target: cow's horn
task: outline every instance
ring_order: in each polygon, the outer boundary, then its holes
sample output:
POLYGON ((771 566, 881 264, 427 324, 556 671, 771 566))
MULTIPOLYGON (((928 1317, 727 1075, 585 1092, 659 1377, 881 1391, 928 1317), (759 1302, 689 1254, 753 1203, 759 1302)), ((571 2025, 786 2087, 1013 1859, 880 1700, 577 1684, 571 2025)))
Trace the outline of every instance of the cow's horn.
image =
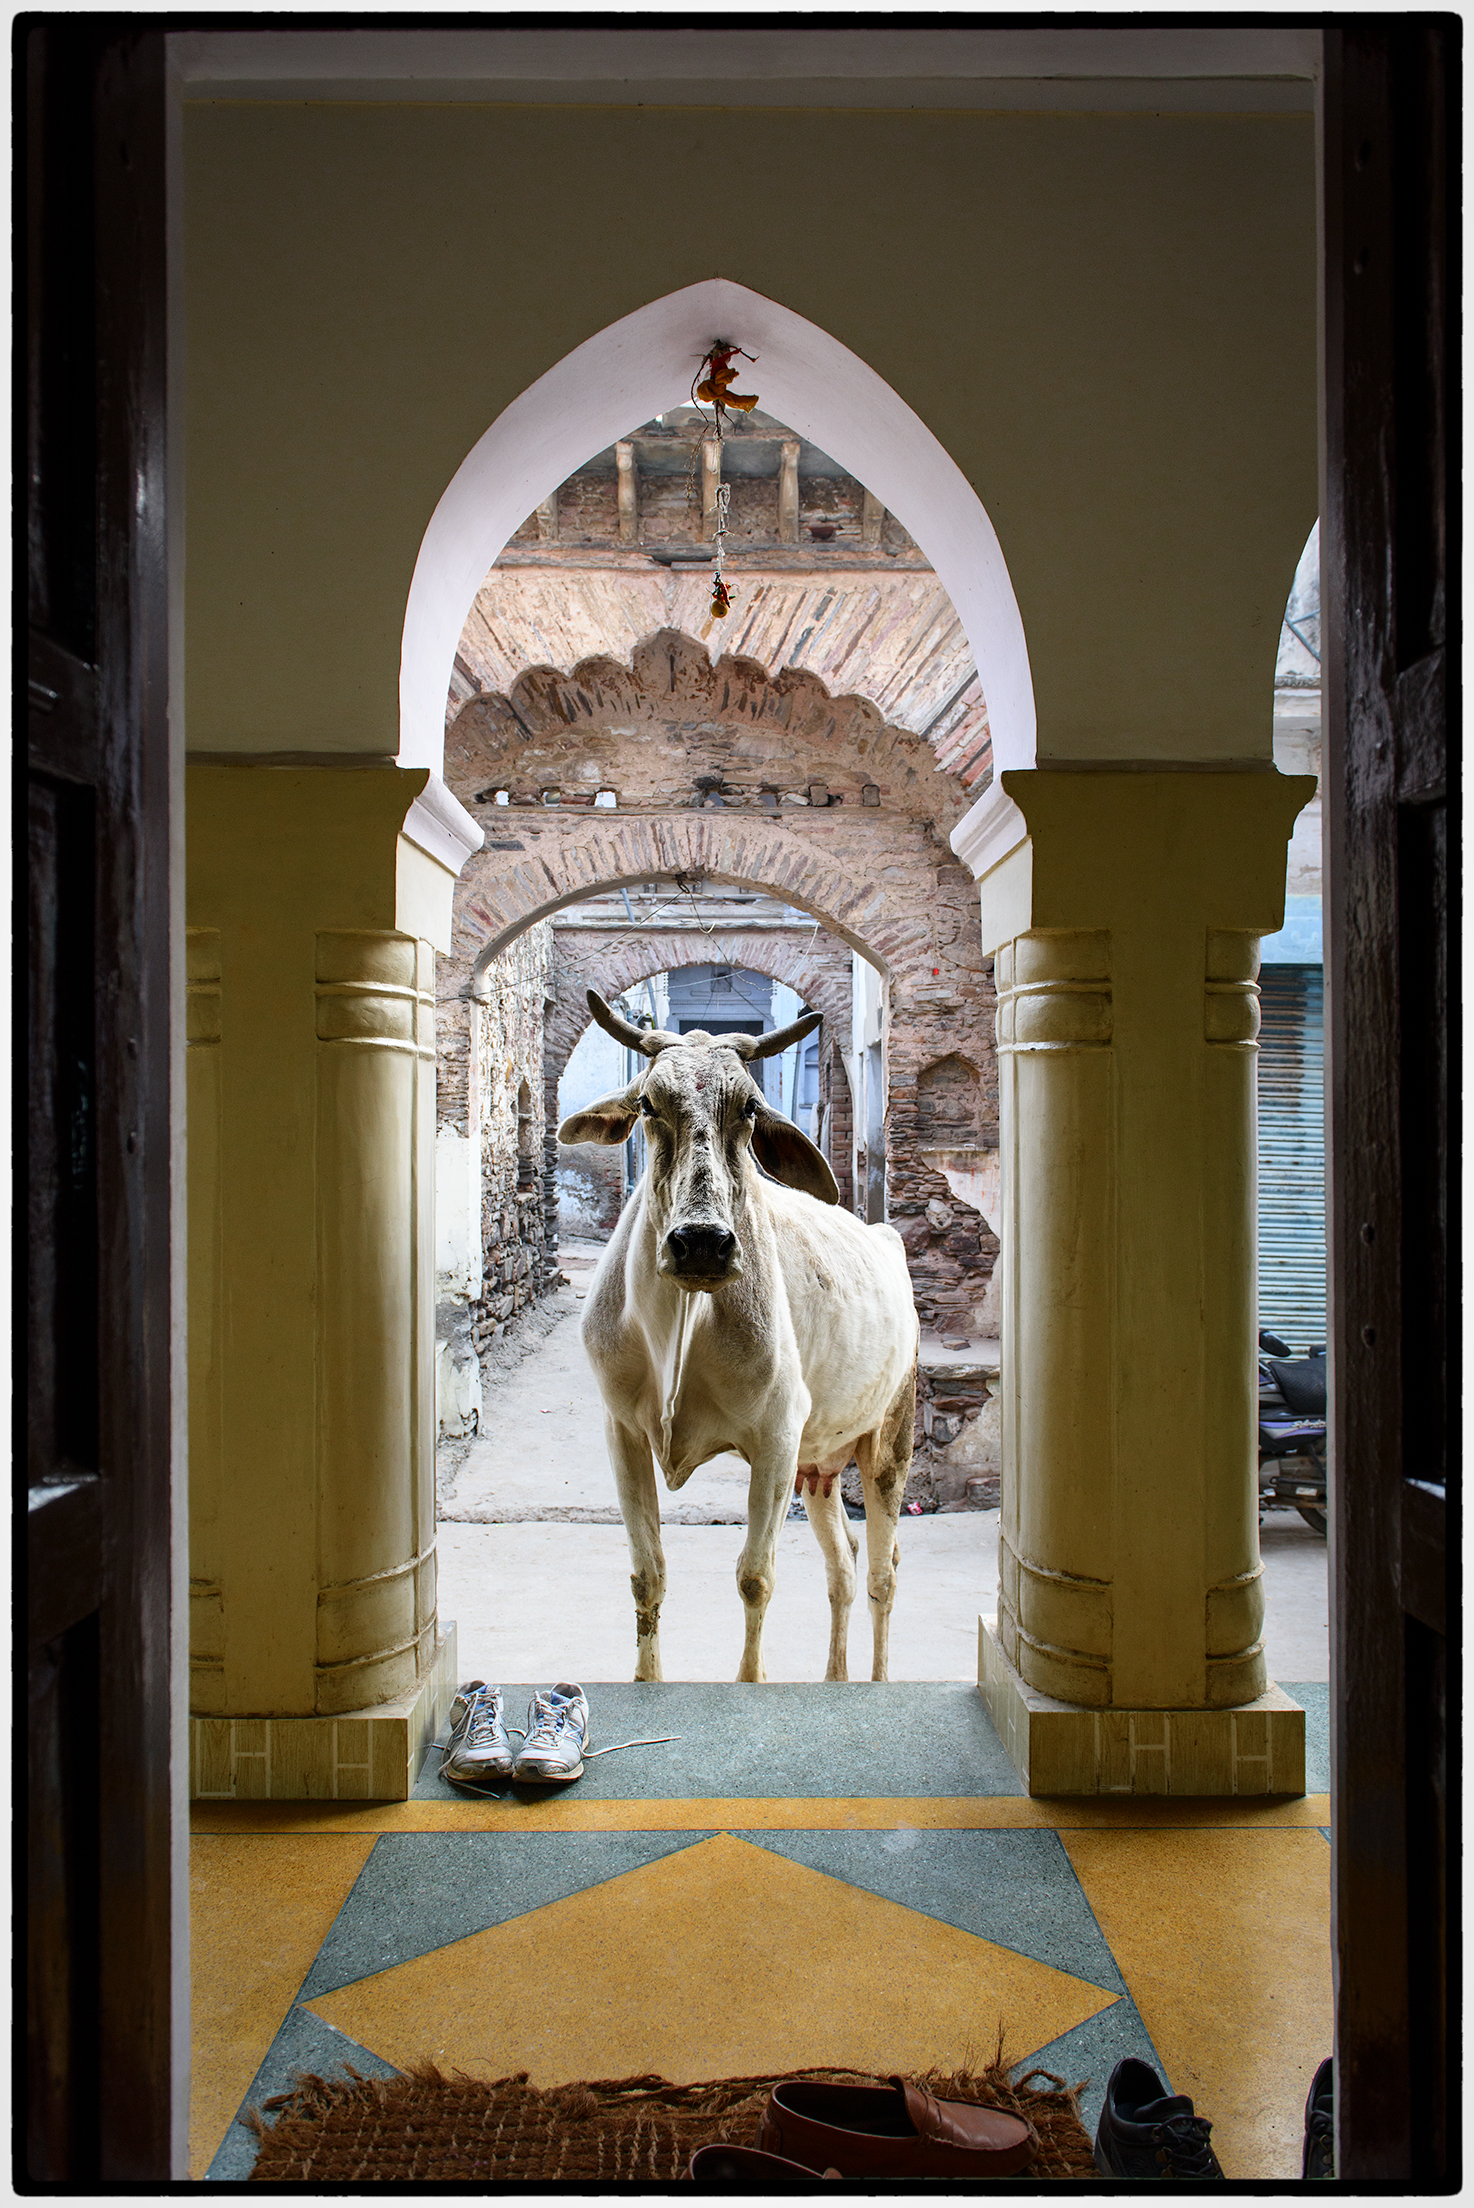
POLYGON ((662 1049, 678 1044, 682 1038, 674 1034, 656 1029, 641 1029, 617 1015, 596 991, 589 989, 587 993, 588 1004, 595 1020, 607 1033, 627 1046, 653 1059, 662 1049))
POLYGON ((722 1038, 724 1044, 747 1061, 762 1059, 779 1053, 809 1034, 821 1024, 822 1014, 811 1012, 786 1026, 760 1036, 746 1036, 735 1034, 722 1038))

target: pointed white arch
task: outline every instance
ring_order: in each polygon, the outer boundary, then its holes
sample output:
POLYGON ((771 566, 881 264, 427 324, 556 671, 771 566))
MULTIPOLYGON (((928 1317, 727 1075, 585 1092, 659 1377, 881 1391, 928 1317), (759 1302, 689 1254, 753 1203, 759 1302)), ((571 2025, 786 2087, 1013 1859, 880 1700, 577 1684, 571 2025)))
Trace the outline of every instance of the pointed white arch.
POLYGON ((976 492, 934 435, 889 385, 846 346, 794 312, 734 282, 713 278, 656 300, 596 334, 565 357, 505 409, 468 454, 435 510, 420 548, 407 603, 401 655, 400 764, 442 769, 445 706, 455 651, 476 593, 501 550, 530 512, 592 455, 652 416, 689 399, 691 374, 715 339, 731 339, 762 359, 754 378, 764 408, 833 457, 874 492, 922 548, 952 600, 974 653, 988 710, 996 770, 1035 763, 1035 708, 1023 626, 997 536, 976 492))

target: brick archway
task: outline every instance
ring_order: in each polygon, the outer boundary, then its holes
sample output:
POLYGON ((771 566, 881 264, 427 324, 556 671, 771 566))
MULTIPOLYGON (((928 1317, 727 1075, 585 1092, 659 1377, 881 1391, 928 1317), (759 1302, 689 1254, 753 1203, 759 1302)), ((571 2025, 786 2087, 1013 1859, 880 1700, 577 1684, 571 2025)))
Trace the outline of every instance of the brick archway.
MULTIPOLYGON (((656 974, 700 962, 691 955, 702 946, 688 930, 674 930, 621 943, 600 941, 580 957, 568 936, 554 937, 554 1009, 547 1014, 544 1045, 545 1077, 555 1082, 560 1079, 575 1045, 590 1023, 585 992, 591 985, 608 999, 656 974)), ((760 933, 741 937, 727 954, 731 962, 790 986, 811 1009, 821 1012, 830 1034, 845 1035, 852 1009, 847 956, 841 973, 832 951, 827 959, 820 945, 793 944, 779 935, 760 933)))
POLYGON ((888 909, 889 899, 872 883, 843 875, 805 847, 804 839, 784 825, 737 824, 728 816, 705 813, 625 820, 608 827, 586 814, 576 827, 540 824, 537 860, 497 868, 495 841, 466 868, 457 902, 455 949, 481 972, 528 928, 594 895, 643 882, 693 883, 707 881, 773 895, 808 913, 895 983, 919 977, 927 951, 924 934, 906 915, 888 909))
MULTIPOLYGON (((980 953, 976 883, 951 852, 948 838, 968 799, 922 737, 891 726, 867 699, 832 696, 817 676, 726 656, 713 663, 696 639, 664 629, 635 646, 628 665, 602 655, 565 670, 530 669, 504 695, 482 694, 464 704, 447 733, 446 777, 486 826, 486 845, 465 865, 456 896, 453 946, 475 995, 490 967, 531 928, 592 895, 641 883, 707 881, 763 892, 807 913, 888 980, 886 1152, 905 1167, 891 1179, 892 1218, 925 1220, 928 1201, 950 1201, 948 1185, 917 1158, 918 1077, 923 1067, 958 1049, 984 1064, 992 1059, 993 985, 980 953)), ((979 1303, 991 1265, 991 1241, 981 1220, 971 1221, 958 1280, 940 1294, 919 1263, 914 1270, 924 1311, 965 1310, 979 1303)), ((578 1031, 548 1039, 566 1057, 578 1031)), ((544 1058, 545 1085, 555 1073, 552 1052, 544 1058)), ((830 1039, 848 1047, 847 1023, 830 1039)))
POLYGON ((946 841, 967 804, 967 793, 940 767, 925 739, 894 727, 864 697, 832 696, 817 676, 728 656, 712 661, 699 641, 664 629, 635 646, 628 665, 600 655, 564 671, 532 668, 504 696, 479 696, 458 713, 448 735, 446 773, 457 795, 478 808, 488 839, 463 870, 456 898, 456 951, 481 971, 526 928, 601 890, 652 880, 706 879, 768 892, 807 912, 887 976, 896 1013, 947 995, 964 1000, 983 972, 975 921, 976 887, 946 841), (618 800, 611 812, 596 809, 591 781, 618 800), (483 802, 500 786, 513 802, 491 809, 483 802))

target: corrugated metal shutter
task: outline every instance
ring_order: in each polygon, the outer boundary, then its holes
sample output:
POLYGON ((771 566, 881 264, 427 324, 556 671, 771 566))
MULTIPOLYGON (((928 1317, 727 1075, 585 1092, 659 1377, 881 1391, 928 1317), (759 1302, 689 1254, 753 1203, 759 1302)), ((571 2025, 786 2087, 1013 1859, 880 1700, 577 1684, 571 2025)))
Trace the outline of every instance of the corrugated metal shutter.
POLYGON ((1297 1354, 1326 1339, 1326 1302, 1323 975, 1320 965, 1275 965, 1261 969, 1261 1026, 1258 1062, 1258 1202, 1259 1326, 1280 1334, 1297 1354))

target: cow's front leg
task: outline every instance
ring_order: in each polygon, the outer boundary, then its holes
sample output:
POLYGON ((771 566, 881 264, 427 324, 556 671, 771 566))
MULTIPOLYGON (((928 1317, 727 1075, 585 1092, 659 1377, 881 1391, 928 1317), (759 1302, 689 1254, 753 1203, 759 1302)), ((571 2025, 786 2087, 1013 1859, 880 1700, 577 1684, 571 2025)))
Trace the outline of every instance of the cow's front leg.
POLYGON ((751 1463, 747 1534, 738 1563, 737 1582, 745 1613, 744 1649, 737 1676, 739 1682, 762 1682, 767 1678, 763 1661, 763 1624, 775 1582, 775 1557, 778 1534, 792 1493, 796 1467, 797 1435, 788 1446, 759 1456, 751 1463))
POLYGON ((826 1681, 841 1682, 848 1680, 848 1627, 856 1586, 855 1560, 858 1550, 844 1510, 840 1476, 812 1468, 806 1476, 804 1467, 799 1468, 798 1486, 808 1518, 824 1557, 831 1614, 831 1635, 826 1681))
POLYGON ((631 1559, 631 1587, 635 1602, 637 1634, 636 1682, 659 1682, 662 1678, 659 1641, 659 1619, 666 1586, 657 1486, 651 1449, 644 1435, 606 1415, 606 1437, 631 1559))

